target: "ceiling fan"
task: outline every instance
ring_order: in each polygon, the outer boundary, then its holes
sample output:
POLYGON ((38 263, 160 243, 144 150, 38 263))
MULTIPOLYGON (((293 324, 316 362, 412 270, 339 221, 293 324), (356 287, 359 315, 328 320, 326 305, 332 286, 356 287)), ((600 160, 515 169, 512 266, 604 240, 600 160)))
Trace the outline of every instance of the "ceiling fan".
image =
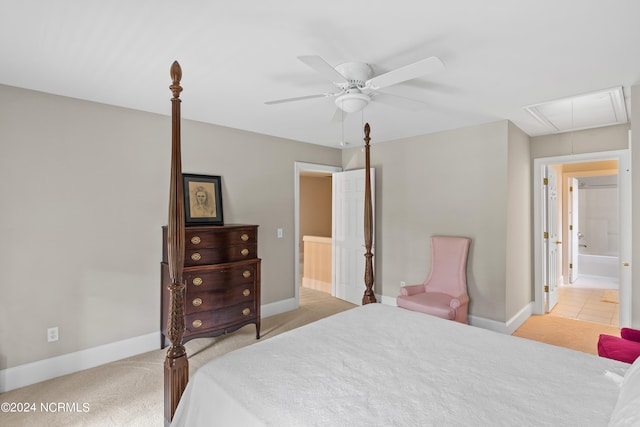
MULTIPOLYGON (((352 113, 362 110, 374 99, 380 99, 378 90, 444 69, 444 63, 438 58, 433 56, 373 77, 373 70, 369 64, 358 62, 347 62, 334 67, 329 64, 319 56, 299 56, 298 59, 308 65, 337 86, 339 91, 332 93, 326 93, 269 101, 264 103, 269 105, 326 97, 335 97, 335 103, 338 108, 347 113, 352 113)), ((410 100, 406 98, 398 97, 416 103, 419 101, 410 100)), ((384 93, 385 97, 392 95, 384 93)))

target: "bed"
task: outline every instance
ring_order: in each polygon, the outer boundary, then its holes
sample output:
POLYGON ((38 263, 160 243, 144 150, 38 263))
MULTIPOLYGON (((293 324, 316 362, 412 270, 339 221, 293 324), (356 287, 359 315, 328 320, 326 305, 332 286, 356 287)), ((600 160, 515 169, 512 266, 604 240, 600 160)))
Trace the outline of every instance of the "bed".
POLYGON ((506 335, 378 303, 373 292, 371 191, 369 173, 369 125, 365 125, 365 290, 361 306, 224 355, 211 361, 199 369, 189 382, 188 358, 182 340, 184 329, 184 284, 182 277, 184 250, 184 210, 181 184, 180 117, 181 68, 175 61, 171 68, 172 83, 172 145, 167 248, 168 253, 170 306, 167 334, 171 344, 167 351, 164 372, 164 405, 165 425, 194 427, 201 426, 327 426, 524 425, 571 426, 640 425, 640 361, 633 365, 506 335))
POLYGON ((216 358, 199 369, 190 381, 175 414, 172 426, 321 426, 530 425, 553 426, 607 426, 616 405, 628 364, 542 343, 506 335, 383 304, 371 304, 352 309, 216 358))

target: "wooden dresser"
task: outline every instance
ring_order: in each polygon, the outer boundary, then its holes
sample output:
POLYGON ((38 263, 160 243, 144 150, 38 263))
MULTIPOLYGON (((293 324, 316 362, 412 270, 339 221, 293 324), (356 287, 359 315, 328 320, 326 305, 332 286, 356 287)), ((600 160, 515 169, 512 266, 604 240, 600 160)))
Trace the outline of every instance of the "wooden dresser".
MULTIPOLYGON (((185 232, 185 254, 183 278, 186 282, 185 305, 185 330, 183 342, 200 337, 212 337, 235 331, 241 327, 252 323, 256 325, 256 339, 260 338, 260 260, 257 256, 257 225, 227 225, 225 226, 208 226, 186 227, 185 232)), ((165 347, 169 302, 169 294, 167 287, 170 283, 167 259, 167 227, 163 226, 163 256, 161 266, 162 301, 161 306, 161 348, 165 347)))

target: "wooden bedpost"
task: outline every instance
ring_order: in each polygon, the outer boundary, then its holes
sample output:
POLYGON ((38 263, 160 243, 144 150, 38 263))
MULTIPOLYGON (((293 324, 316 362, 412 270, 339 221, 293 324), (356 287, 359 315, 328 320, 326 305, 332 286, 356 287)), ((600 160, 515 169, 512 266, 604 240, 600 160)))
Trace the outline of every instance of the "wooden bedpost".
POLYGON ((365 196, 364 219, 364 232, 366 252, 364 257, 366 258, 364 279, 366 288, 362 300, 363 305, 377 302, 373 289, 374 276, 373 271, 372 234, 373 225, 372 220, 372 199, 371 188, 370 165, 370 127, 367 122, 364 127, 365 137, 365 196))
POLYGON ((184 300, 185 286, 183 282, 185 225, 181 159, 180 120, 180 99, 182 71, 178 61, 173 62, 170 73, 173 82, 170 88, 173 94, 172 103, 172 143, 167 242, 168 269, 171 282, 168 286, 169 292, 169 308, 167 330, 167 335, 171 343, 165 358, 164 379, 164 416, 166 427, 170 424, 189 377, 188 361, 185 348, 182 343, 185 328, 184 309, 184 300))

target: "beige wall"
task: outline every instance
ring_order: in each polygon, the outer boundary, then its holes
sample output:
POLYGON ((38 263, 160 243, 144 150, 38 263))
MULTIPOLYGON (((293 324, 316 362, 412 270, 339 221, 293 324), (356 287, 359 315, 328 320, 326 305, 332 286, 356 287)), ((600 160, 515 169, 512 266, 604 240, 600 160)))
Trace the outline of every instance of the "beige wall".
POLYGON ((331 175, 323 176, 308 176, 302 175, 300 178, 300 236, 301 242, 304 235, 327 237, 331 237, 332 233, 332 180, 331 175))
MULTIPOLYGON (((0 269, 4 278, 0 283, 0 370, 43 359, 159 331, 160 290, 161 228, 167 219, 171 133, 169 117, 72 99, 0 85, 0 133, 0 195, 2 202, 0 222, 0 269), (59 326, 60 340, 51 344, 46 342, 46 328, 59 326)), ((183 172, 222 175, 224 218, 227 223, 259 224, 259 254, 262 259, 262 303, 267 304, 294 297, 294 205, 293 176, 295 160, 341 166, 341 150, 303 143, 191 121, 182 120, 183 172), (284 228, 285 238, 276 238, 276 228, 284 228)), ((167 95, 167 114, 171 107, 167 95)))
POLYGON ((629 124, 620 125, 591 129, 580 131, 541 136, 531 138, 531 159, 559 156, 624 149, 628 148, 628 136, 629 124))
POLYGON ((598 161, 577 163, 565 164, 562 169, 562 173, 570 173, 583 172, 592 173, 595 175, 603 174, 612 172, 617 174, 618 166, 618 160, 603 160, 602 161, 598 161))
POLYGON ((505 321, 510 320, 533 299, 532 239, 532 220, 530 150, 529 136, 512 123, 509 122, 508 128, 507 159, 507 190, 506 235, 506 284, 505 321))
MULTIPOLYGON (((377 293, 393 298, 398 294, 401 280, 411 284, 423 282, 429 270, 430 249, 429 236, 438 234, 466 236, 472 238, 468 267, 468 286, 470 297, 470 314, 484 318, 504 322, 507 311, 514 311, 510 305, 525 305, 531 288, 529 248, 514 248, 530 238, 530 213, 527 209, 530 191, 528 138, 506 120, 483 125, 389 142, 375 143, 375 126, 372 127, 371 165, 376 168, 376 253, 374 258, 376 273, 375 289, 377 293), (525 207, 517 207, 509 203, 508 194, 519 193, 516 203, 525 199, 525 207), (518 280, 517 291, 507 294, 506 280, 518 280), (507 269, 507 249, 516 249, 512 265, 507 269), (514 230, 518 239, 507 245, 507 232, 514 230), (507 214, 522 216, 507 223, 507 214), (516 162, 514 167, 508 167, 508 160, 516 162)), ((364 166, 363 154, 359 146, 343 151, 343 168, 354 169, 364 166)))
POLYGON ((332 293, 332 239, 329 237, 320 237, 311 235, 307 235, 303 237, 304 252, 304 260, 302 286, 313 289, 329 293, 332 293))

